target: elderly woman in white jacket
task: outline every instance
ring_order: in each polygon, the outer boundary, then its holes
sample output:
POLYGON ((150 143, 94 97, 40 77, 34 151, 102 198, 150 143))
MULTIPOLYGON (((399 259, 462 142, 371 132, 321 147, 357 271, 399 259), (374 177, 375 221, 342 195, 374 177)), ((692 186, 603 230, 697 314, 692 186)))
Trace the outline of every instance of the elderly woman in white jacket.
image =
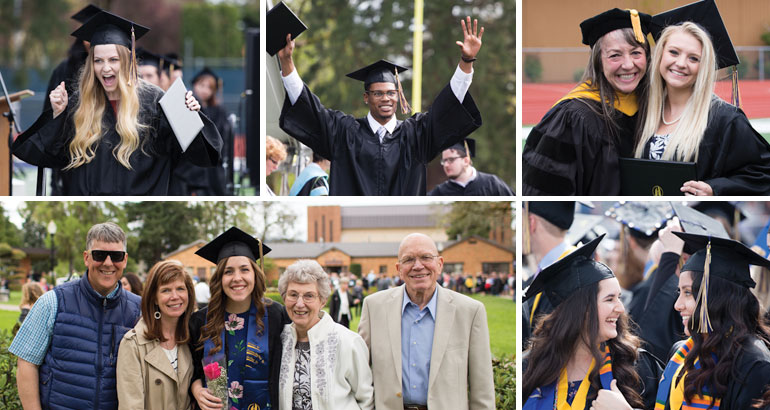
POLYGON ((321 310, 331 293, 329 277, 317 262, 310 260, 299 260, 288 267, 279 279, 278 287, 285 304, 287 312, 293 323, 285 326, 281 336, 283 347, 279 385, 280 410, 374 409, 374 395, 368 349, 363 339, 356 333, 334 322, 330 316, 321 310))

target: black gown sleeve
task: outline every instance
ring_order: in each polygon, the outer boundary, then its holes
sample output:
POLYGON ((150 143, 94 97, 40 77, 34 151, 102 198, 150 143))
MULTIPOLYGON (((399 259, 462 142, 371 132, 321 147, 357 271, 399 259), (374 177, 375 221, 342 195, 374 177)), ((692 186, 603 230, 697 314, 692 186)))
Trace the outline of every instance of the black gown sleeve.
POLYGON ((69 165, 67 144, 74 132, 74 127, 70 115, 70 108, 73 104, 71 100, 67 107, 58 117, 53 118, 53 110, 46 110, 39 116, 35 123, 16 138, 11 147, 12 153, 20 159, 30 164, 45 167, 59 169, 69 165))
POLYGON ((698 178, 710 185, 715 195, 770 195, 770 144, 755 130, 751 126, 745 115, 741 110, 721 101, 712 108, 713 115, 699 147, 699 157, 696 165, 698 178))
POLYGON ((741 353, 734 363, 727 391, 724 396, 720 408, 727 410, 750 409, 756 399, 761 399, 770 380, 770 352, 764 342, 753 337, 741 353))
POLYGON ((641 388, 640 395, 644 403, 644 409, 654 409, 656 399, 658 383, 665 367, 664 363, 658 358, 649 352, 640 348, 638 351, 639 355, 635 364, 635 368, 640 378, 641 384, 641 388))
POLYGON ((285 310, 284 306, 279 303, 273 301, 267 307, 268 311, 269 341, 268 340, 269 357, 270 375, 269 386, 272 408, 279 408, 279 382, 282 353, 282 345, 280 336, 285 324, 291 323, 285 310))
POLYGON ((523 177, 523 195, 616 195, 620 194, 619 148, 602 120, 591 108, 592 101, 574 99, 563 101, 554 106, 532 130, 527 139, 522 155, 523 177))

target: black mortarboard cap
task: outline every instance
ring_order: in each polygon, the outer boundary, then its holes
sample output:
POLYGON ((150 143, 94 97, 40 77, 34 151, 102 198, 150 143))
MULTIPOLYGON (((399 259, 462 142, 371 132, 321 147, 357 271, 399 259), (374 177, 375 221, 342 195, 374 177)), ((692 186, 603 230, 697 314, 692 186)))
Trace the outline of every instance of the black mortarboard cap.
POLYGON ((102 10, 87 21, 79 28, 71 34, 79 39, 90 42, 92 48, 98 45, 112 44, 121 45, 131 49, 132 47, 132 29, 133 27, 135 40, 137 40, 149 31, 149 28, 145 27, 126 19, 106 11, 102 10))
POLYGON ((528 207, 530 213, 537 215, 561 229, 565 230, 569 229, 573 222, 575 209, 575 201, 530 201, 528 207))
POLYGON ((192 84, 194 84, 202 77, 207 75, 213 77, 216 83, 218 84, 220 79, 209 67, 204 67, 201 71, 196 74, 195 75, 192 80, 192 84))
POLYGON ((770 260, 761 256, 739 241, 711 236, 678 232, 673 232, 678 236, 688 245, 697 250, 682 267, 682 271, 704 272, 705 266, 707 246, 711 242, 711 256, 710 273, 719 277, 748 288, 752 288, 756 285, 750 274, 749 265, 756 265, 770 268, 770 260))
POLYGON ((594 230, 605 218, 601 215, 587 214, 578 213, 574 215, 574 220, 566 235, 566 240, 571 245, 576 245, 581 242, 586 243, 594 239, 598 236, 594 230))
POLYGON ((705 214, 716 217, 721 217, 728 221, 732 227, 736 224, 736 218, 738 222, 745 220, 746 216, 742 211, 739 206, 733 203, 725 201, 702 201, 692 207, 705 214))
POLYGON ((92 4, 89 4, 71 16, 71 18, 81 23, 85 23, 89 19, 100 12, 102 9, 92 4))
POLYGON ((266 23, 267 28, 266 49, 270 56, 274 56, 279 51, 286 46, 286 38, 287 34, 291 34, 291 38, 294 39, 307 29, 307 26, 295 15, 291 9, 282 2, 280 2, 267 12, 266 23))
POLYGON ((616 8, 604 12, 581 22, 580 26, 582 34, 582 43, 592 47, 604 35, 617 29, 630 28, 634 29, 637 39, 640 43, 645 43, 645 38, 647 34, 651 32, 651 24, 652 17, 648 14, 639 12, 635 10, 624 10, 616 8))
POLYGON ((653 21, 652 29, 654 38, 658 40, 663 30, 668 26, 679 24, 688 21, 694 22, 704 28, 709 33, 715 49, 719 69, 731 66, 738 65, 740 62, 729 36, 716 4, 714 0, 702 0, 661 13, 652 17, 653 21))
POLYGON ((348 77, 359 81, 363 81, 365 88, 368 88, 370 84, 380 82, 387 82, 397 84, 397 81, 395 75, 395 69, 400 73, 406 71, 408 69, 386 60, 382 59, 378 61, 346 75, 348 77))
MULTIPOLYGON (((221 260, 233 256, 244 256, 254 261, 260 259, 260 254, 259 249, 260 245, 260 241, 243 231, 235 227, 231 228, 198 250, 196 254, 216 264, 221 260)), ((272 250, 267 246, 262 243, 262 255, 265 255, 272 250)))
POLYGON ((629 228, 631 235, 640 238, 645 238, 649 239, 656 235, 658 231, 666 225, 666 221, 674 215, 670 204, 666 202, 644 202, 632 201, 628 202, 622 201, 617 203, 606 211, 605 215, 616 220, 629 228))
MULTIPOLYGON (((729 239, 729 235, 722 224, 722 223, 709 216, 683 204, 679 203, 671 203, 674 211, 679 220, 680 226, 685 233, 702 235, 729 239)), ((695 253, 699 249, 688 246, 685 242, 684 252, 691 254, 695 253)))
POLYGON ((602 280, 615 277, 610 268, 604 264, 593 259, 592 255, 604 236, 602 235, 545 268, 536 276, 531 285, 527 288, 523 301, 530 299, 539 293, 544 292, 554 307, 570 297, 575 291, 602 280))
POLYGON ((150 65, 160 68, 160 61, 163 57, 144 48, 138 47, 136 51, 137 61, 139 66, 150 65))
POLYGON ((170 52, 162 56, 165 62, 165 66, 164 68, 168 70, 169 67, 173 65, 174 70, 183 68, 183 63, 178 54, 174 52, 170 52))
POLYGON ((464 152, 472 158, 476 157, 475 156, 476 150, 476 146, 475 139, 469 138, 465 138, 464 140, 447 148, 447 149, 451 149, 464 152))

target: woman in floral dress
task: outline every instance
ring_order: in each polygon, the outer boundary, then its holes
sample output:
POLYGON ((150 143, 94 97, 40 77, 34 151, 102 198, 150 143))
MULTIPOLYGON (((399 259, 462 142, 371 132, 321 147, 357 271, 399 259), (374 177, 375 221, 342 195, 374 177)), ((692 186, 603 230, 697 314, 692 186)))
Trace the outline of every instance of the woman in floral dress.
POLYGON ((278 407, 278 379, 282 350, 280 340, 281 329, 289 322, 284 306, 263 297, 266 289, 264 273, 255 262, 271 250, 248 234, 233 227, 196 252, 200 256, 216 264, 216 270, 210 282, 211 298, 208 307, 194 313, 190 321, 191 349, 195 366, 191 388, 197 407, 203 410, 224 409, 230 410, 265 409, 278 407), (224 403, 205 382, 203 361, 218 360, 226 370, 228 403, 224 403))

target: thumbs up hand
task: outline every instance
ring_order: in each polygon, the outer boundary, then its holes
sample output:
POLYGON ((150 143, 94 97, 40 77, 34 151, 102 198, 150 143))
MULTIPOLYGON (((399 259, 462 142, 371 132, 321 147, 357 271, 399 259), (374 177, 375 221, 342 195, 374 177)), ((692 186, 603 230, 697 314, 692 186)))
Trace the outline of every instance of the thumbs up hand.
POLYGON ((599 391, 596 398, 591 404, 590 410, 632 410, 632 407, 628 404, 623 395, 617 386, 617 380, 613 379, 611 383, 611 390, 601 389, 599 391))

